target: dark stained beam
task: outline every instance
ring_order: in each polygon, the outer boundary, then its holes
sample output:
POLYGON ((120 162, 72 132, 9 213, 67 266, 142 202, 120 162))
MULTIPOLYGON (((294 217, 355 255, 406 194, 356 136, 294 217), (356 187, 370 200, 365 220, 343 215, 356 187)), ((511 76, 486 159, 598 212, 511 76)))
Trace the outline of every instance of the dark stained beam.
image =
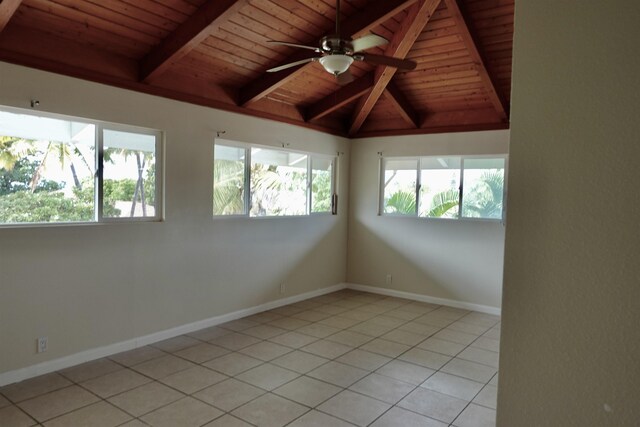
MULTIPOLYGON (((385 55, 394 57, 404 59, 420 34, 435 11, 441 0, 420 0, 410 8, 400 29, 394 36, 391 42, 385 51, 385 55)), ((375 71, 374 84, 370 92, 362 97, 358 103, 351 122, 348 134, 353 135, 357 133, 396 72, 397 68, 385 66, 378 66, 375 71)))
POLYGON ((497 90, 495 82, 488 71, 484 60, 479 48, 478 40, 470 30, 469 22, 465 17, 457 1, 458 0, 444 0, 447 7, 453 19, 473 62, 476 64, 479 75, 485 87, 485 89, 492 104, 498 113, 502 121, 508 121, 508 109, 507 104, 497 90))
MULTIPOLYGON (((379 25, 418 1, 419 0, 373 0, 361 11, 351 16, 341 23, 341 35, 356 38, 363 35, 379 25)), ((240 91, 240 104, 244 106, 257 101, 295 78, 306 66, 287 69, 276 73, 265 73, 243 87, 240 91)), ((298 50, 279 65, 291 63, 318 55, 310 51, 298 50)), ((320 35, 316 40, 309 40, 307 44, 315 46, 324 35, 320 35)))
POLYGON ((0 32, 2 32, 15 13, 22 2, 22 0, 2 0, 0 3, 0 32))
POLYGON ((316 120, 327 115, 358 98, 365 94, 373 85, 373 73, 368 73, 331 94, 307 108, 305 118, 308 121, 316 120))
POLYGON ((403 119, 412 127, 417 128, 420 126, 420 118, 418 112, 413 107, 402 91, 392 81, 387 84, 384 93, 386 97, 394 106, 403 119))
POLYGON ((198 10, 157 46, 142 60, 141 65, 140 80, 148 83, 163 73, 174 63, 182 58, 218 29, 221 25, 242 8, 249 3, 249 0, 207 0, 198 10))

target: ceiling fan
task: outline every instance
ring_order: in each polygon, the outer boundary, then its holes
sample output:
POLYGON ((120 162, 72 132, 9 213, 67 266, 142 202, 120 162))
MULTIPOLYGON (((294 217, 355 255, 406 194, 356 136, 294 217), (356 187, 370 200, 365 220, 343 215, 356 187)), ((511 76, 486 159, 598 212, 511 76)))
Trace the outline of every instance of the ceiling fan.
POLYGON ((269 69, 266 72, 276 72, 310 62, 319 62, 326 71, 336 76, 338 83, 345 84, 354 80, 349 68, 354 61, 362 61, 373 64, 389 66, 404 70, 412 70, 417 66, 414 61, 407 60, 381 55, 365 53, 364 50, 387 44, 388 40, 376 34, 370 34, 354 40, 348 37, 343 39, 340 35, 340 0, 336 1, 336 23, 335 34, 326 36, 321 39, 318 47, 304 45, 279 41, 268 41, 270 43, 311 50, 322 55, 305 59, 269 69))

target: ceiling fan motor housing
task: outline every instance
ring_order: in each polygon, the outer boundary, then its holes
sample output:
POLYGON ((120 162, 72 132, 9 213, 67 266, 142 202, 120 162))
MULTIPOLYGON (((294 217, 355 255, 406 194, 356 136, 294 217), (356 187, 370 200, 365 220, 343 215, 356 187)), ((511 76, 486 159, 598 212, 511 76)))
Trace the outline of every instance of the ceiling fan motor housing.
POLYGON ((322 38, 320 42, 320 47, 323 53, 332 54, 353 54, 354 52, 352 43, 352 39, 347 39, 341 38, 336 35, 330 35, 322 38))

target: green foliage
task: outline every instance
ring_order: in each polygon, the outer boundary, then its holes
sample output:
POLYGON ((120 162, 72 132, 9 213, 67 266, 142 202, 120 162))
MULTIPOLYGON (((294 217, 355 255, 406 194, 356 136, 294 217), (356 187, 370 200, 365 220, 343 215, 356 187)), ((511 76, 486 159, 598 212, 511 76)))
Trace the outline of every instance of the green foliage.
POLYGON ((331 175, 330 171, 314 171, 312 185, 312 212, 331 212, 331 175))
POLYGON ((91 221, 93 218, 93 202, 89 203, 77 199, 65 198, 63 194, 59 192, 49 192, 43 191, 32 193, 28 191, 22 191, 3 195, 0 199, 0 223, 34 223, 57 222, 84 221, 91 221))
POLYGON ((416 200, 415 193, 410 192, 402 190, 400 190, 391 195, 391 197, 385 202, 385 212, 387 213, 409 215, 415 215, 416 211, 416 200))
POLYGON ((470 192, 465 192, 465 198, 463 201, 463 216, 475 218, 491 218, 498 219, 502 218, 504 182, 504 172, 500 170, 489 170, 482 173, 480 181, 472 188, 470 192))
MULTIPOLYGON (((12 165, 11 169, 0 168, 0 196, 23 191, 31 191, 30 186, 31 179, 39 166, 39 162, 29 160, 28 158, 23 158, 15 161, 12 165)), ((40 180, 35 188, 34 192, 38 192, 49 191, 47 192, 62 190, 64 185, 54 181, 44 180, 40 180)))
POLYGON ((214 163, 214 175, 213 208, 214 215, 228 215, 241 214, 244 209, 244 164, 240 161, 236 161, 216 159, 214 163))
POLYGON ((445 191, 435 194, 432 199, 431 210, 425 215, 428 217, 453 217, 457 215, 459 202, 459 190, 451 190, 445 191))

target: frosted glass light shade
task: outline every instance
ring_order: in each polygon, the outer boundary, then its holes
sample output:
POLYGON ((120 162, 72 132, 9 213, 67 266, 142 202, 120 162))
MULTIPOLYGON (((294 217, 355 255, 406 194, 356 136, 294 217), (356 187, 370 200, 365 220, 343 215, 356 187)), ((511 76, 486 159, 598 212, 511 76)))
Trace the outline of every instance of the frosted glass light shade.
POLYGON ((337 75, 342 73, 346 71, 353 62, 355 60, 350 56, 342 54, 332 54, 320 58, 319 61, 326 71, 332 74, 337 75))

